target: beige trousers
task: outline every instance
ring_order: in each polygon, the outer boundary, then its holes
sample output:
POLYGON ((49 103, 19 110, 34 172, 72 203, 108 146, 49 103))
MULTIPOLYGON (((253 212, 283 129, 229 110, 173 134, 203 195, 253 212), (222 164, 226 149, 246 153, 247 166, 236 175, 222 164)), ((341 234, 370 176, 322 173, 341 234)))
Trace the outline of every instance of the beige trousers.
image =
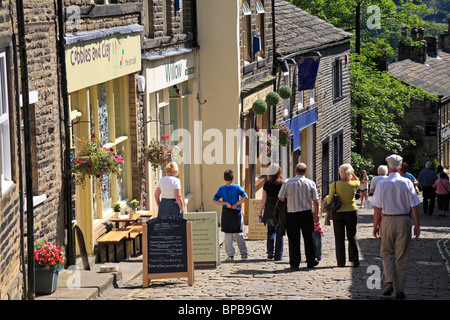
POLYGON ((404 292, 406 281, 406 276, 412 231, 411 230, 412 225, 409 216, 383 216, 380 227, 381 245, 380 255, 381 255, 383 266, 383 280, 385 283, 392 282, 394 287, 395 292, 404 292))

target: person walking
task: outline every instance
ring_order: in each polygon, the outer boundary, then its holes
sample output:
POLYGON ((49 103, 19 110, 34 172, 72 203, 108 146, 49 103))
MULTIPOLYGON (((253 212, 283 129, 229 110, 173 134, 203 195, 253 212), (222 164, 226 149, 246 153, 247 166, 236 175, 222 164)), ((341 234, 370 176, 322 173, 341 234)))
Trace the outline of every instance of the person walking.
POLYGON ((439 179, 434 182, 433 186, 436 190, 437 201, 438 205, 439 216, 445 217, 445 214, 447 210, 448 212, 449 203, 450 183, 445 172, 441 171, 439 175, 439 179))
POLYGON ((359 181, 360 179, 360 192, 361 208, 364 208, 365 206, 365 200, 369 199, 368 198, 368 194, 369 190, 368 191, 369 185, 369 179, 366 170, 362 170, 360 176, 359 181))
POLYGON ((283 234, 280 234, 279 230, 279 226, 276 222, 273 213, 278 199, 278 195, 282 185, 283 181, 281 173, 281 169, 278 164, 273 164, 268 168, 269 172, 268 178, 263 187, 263 192, 260 204, 259 218, 267 225, 267 258, 277 261, 282 260, 283 248, 283 234))
POLYGON ((412 211, 412 215, 414 219, 414 235, 417 239, 420 235, 419 206, 420 201, 414 189, 414 185, 409 179, 402 177, 399 172, 402 164, 402 157, 394 154, 386 158, 388 164, 389 172, 388 178, 379 182, 372 199, 372 204, 374 205, 373 234, 376 239, 381 238, 381 246, 380 251, 383 267, 383 280, 386 284, 382 294, 389 297, 395 290, 397 299, 405 299, 406 275, 411 242, 411 221, 409 212, 412 211), (380 223, 380 215, 384 216, 380 223))
POLYGON ((316 183, 306 177, 307 169, 306 163, 298 163, 295 169, 296 176, 287 180, 282 186, 278 196, 281 201, 287 201, 287 211, 286 224, 289 248, 289 262, 291 270, 295 271, 299 270, 299 266, 301 261, 300 238, 301 233, 303 237, 307 268, 314 268, 318 263, 315 259, 315 250, 312 235, 314 228, 314 221, 319 219, 319 200, 316 183))
POLYGON ((418 178, 419 184, 422 188, 423 196, 423 210, 425 215, 432 215, 435 205, 436 194, 434 189, 432 186, 438 178, 437 174, 435 172, 432 168, 433 166, 432 162, 428 161, 425 166, 427 167, 420 172, 418 178))
POLYGON ((353 262, 353 267, 357 267, 360 265, 359 256, 356 238, 357 226, 357 210, 358 208, 355 201, 355 194, 360 185, 360 182, 357 176, 355 175, 353 167, 349 164, 342 164, 339 169, 340 180, 331 185, 327 203, 331 203, 335 191, 341 201, 341 207, 335 212, 333 212, 333 226, 335 238, 336 254, 337 263, 338 267, 344 267, 346 263, 345 252, 345 233, 347 233, 349 262, 353 262))
POLYGON ((387 178, 388 172, 388 167, 385 165, 380 165, 377 170, 378 175, 372 178, 370 185, 369 194, 369 195, 373 195, 374 192, 379 181, 383 179, 387 178))
POLYGON ((162 177, 158 182, 157 187, 154 194, 155 201, 158 207, 158 211, 157 216, 160 217, 177 216, 182 216, 184 212, 184 208, 183 201, 181 193, 181 184, 179 178, 177 178, 178 172, 178 165, 174 162, 170 162, 165 168, 166 176, 162 177))
POLYGON ((225 249, 227 256, 226 261, 234 261, 235 248, 233 244, 233 240, 235 237, 242 259, 244 260, 248 258, 248 253, 243 234, 244 221, 241 209, 241 204, 249 198, 242 187, 234 183, 234 172, 228 168, 224 173, 225 185, 220 187, 213 198, 213 203, 222 206, 222 211, 220 221, 222 230, 225 234, 224 242, 225 244, 225 249))

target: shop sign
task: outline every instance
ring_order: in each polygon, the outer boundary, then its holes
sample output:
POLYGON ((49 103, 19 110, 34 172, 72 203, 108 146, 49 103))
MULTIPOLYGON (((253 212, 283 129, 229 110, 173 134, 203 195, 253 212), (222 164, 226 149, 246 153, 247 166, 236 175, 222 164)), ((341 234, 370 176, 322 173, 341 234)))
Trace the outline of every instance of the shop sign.
POLYGON ((130 34, 113 35, 86 41, 77 42, 66 46, 65 52, 68 87, 68 92, 73 92, 90 86, 108 81, 141 70, 141 56, 140 33, 132 33, 130 34))
POLYGON ((195 77, 195 73, 194 54, 187 54, 189 55, 178 56, 174 58, 163 59, 153 62, 149 62, 147 65, 147 74, 148 92, 154 92, 188 80, 195 77))

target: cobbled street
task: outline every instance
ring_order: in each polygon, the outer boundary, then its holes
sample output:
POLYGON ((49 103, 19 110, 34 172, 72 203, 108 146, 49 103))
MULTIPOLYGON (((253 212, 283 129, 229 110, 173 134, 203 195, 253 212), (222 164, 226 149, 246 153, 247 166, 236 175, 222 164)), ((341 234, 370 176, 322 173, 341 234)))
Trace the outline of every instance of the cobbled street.
MULTIPOLYGON (((119 288, 112 288, 101 295, 97 300, 256 300, 369 300, 394 299, 395 294, 389 298, 381 296, 384 284, 378 280, 383 268, 379 254, 380 240, 376 240, 372 234, 373 209, 359 209, 357 235, 361 265, 357 268, 352 267, 352 263, 347 262, 347 267, 337 268, 335 256, 333 226, 323 226, 323 216, 321 221, 324 232, 323 243, 323 259, 315 269, 306 269, 302 242, 302 261, 299 271, 289 271, 287 237, 285 237, 284 254, 283 260, 276 262, 266 259, 266 241, 247 241, 249 256, 248 260, 242 260, 238 257, 234 262, 225 262, 225 251, 221 245, 221 265, 215 270, 195 270, 195 283, 190 287, 185 278, 154 280, 148 288, 142 288, 142 274, 133 279, 119 288)), ((407 278, 406 300, 450 300, 450 217, 428 216, 424 216, 421 208, 421 238, 412 240, 407 278)))

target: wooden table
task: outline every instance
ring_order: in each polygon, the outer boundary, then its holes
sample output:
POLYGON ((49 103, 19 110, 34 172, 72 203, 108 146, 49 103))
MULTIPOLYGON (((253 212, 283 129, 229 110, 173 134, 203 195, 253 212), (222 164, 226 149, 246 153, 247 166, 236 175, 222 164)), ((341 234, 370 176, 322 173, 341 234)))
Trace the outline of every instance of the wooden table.
POLYGON ((107 261, 110 262, 108 245, 114 245, 114 258, 117 263, 118 257, 117 246, 125 239, 124 246, 124 254, 126 260, 127 253, 127 249, 126 240, 129 236, 132 229, 130 228, 120 228, 118 229, 114 229, 110 231, 103 236, 97 241, 98 247, 98 257, 101 262, 101 247, 106 245, 106 253, 107 261))
POLYGON ((125 223, 125 226, 131 223, 135 223, 140 217, 141 215, 137 213, 132 215, 134 216, 131 218, 128 217, 124 218, 120 218, 120 216, 117 218, 113 218, 109 221, 114 222, 115 222, 117 228, 119 228, 119 225, 121 222, 125 223))
POLYGON ((149 218, 151 219, 153 217, 157 214, 157 211, 147 211, 141 210, 143 211, 138 211, 138 215, 139 214, 141 218, 149 218))

